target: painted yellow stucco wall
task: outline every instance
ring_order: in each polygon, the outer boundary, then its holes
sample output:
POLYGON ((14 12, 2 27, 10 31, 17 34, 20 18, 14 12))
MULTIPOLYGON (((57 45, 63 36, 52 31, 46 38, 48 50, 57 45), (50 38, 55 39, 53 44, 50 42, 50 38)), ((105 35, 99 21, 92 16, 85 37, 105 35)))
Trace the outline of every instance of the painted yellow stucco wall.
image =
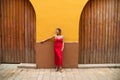
POLYGON ((80 15, 82 11, 83 7, 84 7, 88 0, 30 0, 30 1, 32 4, 35 10, 36 14, 36 39, 37 37, 36 41, 39 42, 51 36, 55 33, 56 28, 58 27, 62 29, 62 33, 64 36, 65 43, 66 42, 78 42, 79 36, 79 25, 80 15))

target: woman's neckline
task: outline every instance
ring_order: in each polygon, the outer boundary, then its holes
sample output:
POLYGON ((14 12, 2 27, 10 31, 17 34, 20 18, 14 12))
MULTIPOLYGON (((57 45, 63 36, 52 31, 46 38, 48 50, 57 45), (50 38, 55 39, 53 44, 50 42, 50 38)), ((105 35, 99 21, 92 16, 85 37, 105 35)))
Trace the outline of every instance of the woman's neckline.
POLYGON ((57 34, 55 38, 62 39, 64 37, 61 35, 58 36, 57 34))

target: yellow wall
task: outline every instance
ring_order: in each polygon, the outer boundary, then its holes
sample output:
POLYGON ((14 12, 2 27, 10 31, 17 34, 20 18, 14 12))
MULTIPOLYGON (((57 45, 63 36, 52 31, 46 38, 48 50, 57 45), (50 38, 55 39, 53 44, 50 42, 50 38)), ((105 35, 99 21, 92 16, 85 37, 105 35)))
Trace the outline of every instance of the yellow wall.
POLYGON ((78 42, 79 34, 79 25, 80 15, 82 11, 83 7, 84 7, 88 0, 30 0, 30 1, 32 4, 35 10, 36 14, 36 37, 37 42, 41 42, 40 41, 45 39, 54 34, 57 27, 60 27, 62 30, 63 36, 64 34, 65 42, 78 42))

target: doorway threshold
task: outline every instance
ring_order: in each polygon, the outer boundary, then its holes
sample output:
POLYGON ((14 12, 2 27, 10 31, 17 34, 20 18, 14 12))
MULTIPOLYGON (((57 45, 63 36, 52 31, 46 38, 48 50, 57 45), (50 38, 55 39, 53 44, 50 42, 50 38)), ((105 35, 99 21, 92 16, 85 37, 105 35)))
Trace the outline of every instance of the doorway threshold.
POLYGON ((120 64, 78 64, 78 68, 120 68, 120 64))
POLYGON ((18 68, 36 68, 36 64, 32 63, 20 63, 18 66, 18 68))

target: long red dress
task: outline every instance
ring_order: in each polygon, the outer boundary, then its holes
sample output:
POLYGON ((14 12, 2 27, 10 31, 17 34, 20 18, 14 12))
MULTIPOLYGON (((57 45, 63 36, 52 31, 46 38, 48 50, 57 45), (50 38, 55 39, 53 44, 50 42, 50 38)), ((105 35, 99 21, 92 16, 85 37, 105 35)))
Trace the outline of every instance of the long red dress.
POLYGON ((62 48, 63 38, 59 38, 55 37, 54 46, 55 59, 54 60, 55 66, 60 66, 58 67, 62 66, 62 48))

